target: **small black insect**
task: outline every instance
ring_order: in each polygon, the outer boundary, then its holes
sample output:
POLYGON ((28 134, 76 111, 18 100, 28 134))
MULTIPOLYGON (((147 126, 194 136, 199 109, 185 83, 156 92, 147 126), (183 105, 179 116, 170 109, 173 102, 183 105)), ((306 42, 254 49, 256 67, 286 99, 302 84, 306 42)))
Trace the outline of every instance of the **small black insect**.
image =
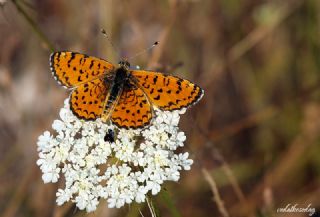
POLYGON ((106 133, 105 138, 104 136, 104 141, 108 142, 112 142, 111 143, 115 141, 115 134, 113 130, 109 129, 108 130, 106 133))

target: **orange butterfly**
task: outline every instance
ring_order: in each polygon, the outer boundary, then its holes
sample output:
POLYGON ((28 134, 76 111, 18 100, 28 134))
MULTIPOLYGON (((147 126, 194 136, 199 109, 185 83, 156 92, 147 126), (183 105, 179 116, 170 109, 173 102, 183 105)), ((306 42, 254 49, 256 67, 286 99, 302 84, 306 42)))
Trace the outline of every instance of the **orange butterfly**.
POLYGON ((126 61, 121 61, 118 68, 105 60, 83 54, 72 52, 56 52, 51 54, 50 59, 51 70, 56 80, 65 87, 72 89, 70 97, 70 107, 72 111, 78 118, 86 120, 93 120, 100 118, 104 121, 110 120, 119 127, 130 128, 140 128, 148 125, 153 117, 153 105, 162 110, 177 110, 194 104, 202 98, 204 91, 198 86, 187 80, 157 72, 140 70, 129 70, 130 64, 126 61))

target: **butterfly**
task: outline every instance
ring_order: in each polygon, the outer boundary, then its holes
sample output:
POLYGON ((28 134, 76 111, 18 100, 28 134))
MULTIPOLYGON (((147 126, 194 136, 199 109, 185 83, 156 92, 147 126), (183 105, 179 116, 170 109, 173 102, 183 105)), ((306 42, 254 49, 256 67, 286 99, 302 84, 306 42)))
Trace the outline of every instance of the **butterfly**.
POLYGON ((204 94, 203 89, 188 80, 158 72, 142 70, 132 70, 128 61, 120 61, 117 67, 105 60, 95 57, 73 52, 65 51, 67 52, 55 52, 50 55, 50 68, 55 79, 64 87, 71 90, 69 102, 70 108, 74 115, 81 119, 88 120, 94 120, 98 118, 105 122, 109 120, 120 128, 130 128, 134 129, 148 126, 154 116, 154 106, 162 110, 170 111, 188 107, 194 104, 200 100, 204 94))

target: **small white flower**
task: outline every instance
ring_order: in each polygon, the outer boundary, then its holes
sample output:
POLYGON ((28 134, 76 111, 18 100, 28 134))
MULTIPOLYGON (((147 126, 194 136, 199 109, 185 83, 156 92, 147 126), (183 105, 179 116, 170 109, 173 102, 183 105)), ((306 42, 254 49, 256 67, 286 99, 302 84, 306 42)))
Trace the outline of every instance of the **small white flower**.
POLYGON ((49 170, 43 173, 42 178, 45 184, 46 183, 50 183, 48 182, 56 183, 58 180, 59 176, 60 168, 54 168, 51 170, 49 170))
POLYGON ((52 128, 57 131, 62 131, 65 127, 65 125, 63 121, 59 120, 55 120, 52 125, 52 128))
POLYGON ((58 189, 57 194, 56 192, 57 199, 56 201, 58 205, 61 205, 68 201, 72 198, 72 191, 71 193, 70 189, 64 189, 66 190, 60 189, 58 189))
POLYGON ((193 165, 193 161, 192 159, 188 159, 189 155, 189 154, 187 151, 186 153, 180 154, 178 156, 178 162, 179 160, 178 164, 182 166, 183 166, 184 170, 190 170, 191 168, 192 163, 193 165))
POLYGON ((184 132, 179 132, 177 135, 177 140, 181 142, 184 142, 186 140, 186 136, 185 136, 184 132))
POLYGON ((121 195, 119 193, 113 196, 113 197, 108 199, 107 201, 108 203, 108 207, 110 208, 114 208, 114 207, 118 208, 122 207, 125 203, 125 201, 122 197, 121 199, 121 195))
POLYGON ((153 181, 147 181, 147 186, 145 187, 149 190, 151 190, 152 195, 156 195, 159 191, 160 193, 161 187, 157 182, 153 181))
POLYGON ((145 202, 146 196, 146 192, 147 194, 148 190, 146 187, 142 186, 140 186, 137 190, 135 198, 135 201, 138 203, 145 202))
POLYGON ((37 144, 38 146, 38 151, 50 151, 50 150, 54 145, 52 141, 52 136, 51 136, 49 131, 45 131, 44 134, 39 136, 37 144))
POLYGON ((60 120, 55 120, 52 125, 54 135, 47 131, 40 135, 37 142, 39 155, 37 163, 43 173, 42 178, 45 183, 59 181, 60 175, 64 177, 65 183, 64 188, 58 189, 56 202, 59 206, 69 201, 75 203, 78 208, 90 212, 96 209, 101 198, 106 199, 109 208, 118 208, 135 201, 139 203, 145 202, 147 193, 155 195, 161 190, 161 185, 166 181, 179 181, 181 170, 189 170, 193 162, 189 157, 189 153, 175 153, 177 148, 183 146, 186 139, 185 133, 179 130, 178 126, 180 115, 186 111, 162 111, 155 109, 156 115, 150 126, 136 130, 118 129, 114 125, 104 123, 99 119, 95 121, 83 121, 75 117, 69 108, 69 101, 65 100, 64 108, 60 109, 60 120), (109 129, 115 132, 115 142, 104 141, 105 136, 109 129))

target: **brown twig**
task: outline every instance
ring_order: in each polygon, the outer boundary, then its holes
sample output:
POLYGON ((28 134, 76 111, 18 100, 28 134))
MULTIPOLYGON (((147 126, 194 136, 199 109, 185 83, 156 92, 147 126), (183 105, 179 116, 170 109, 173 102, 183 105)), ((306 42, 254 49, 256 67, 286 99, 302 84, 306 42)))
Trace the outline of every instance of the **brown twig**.
POLYGON ((230 49, 229 56, 229 62, 233 62, 237 60, 256 45, 263 40, 270 34, 275 31, 277 27, 283 23, 297 8, 299 8, 303 1, 297 1, 296 0, 292 1, 282 2, 281 5, 278 5, 273 8, 278 9, 274 11, 274 18, 276 15, 276 19, 273 19, 267 24, 262 25, 257 27, 239 42, 234 46, 230 49))
MULTIPOLYGON (((273 19, 272 22, 267 25, 262 25, 257 27, 245 37, 240 41, 233 46, 229 51, 227 57, 228 57, 218 68, 212 69, 216 72, 213 74, 220 74, 225 71, 228 67, 238 60, 246 53, 272 33, 292 14, 300 7, 305 0, 293 0, 286 2, 282 2, 281 4, 273 7, 279 9, 276 11, 277 19, 273 19)), ((203 86, 206 88, 212 85, 215 80, 216 76, 210 76, 204 80, 205 82, 203 86)), ((232 72, 233 77, 235 76, 232 72)))
POLYGON ((257 199, 265 187, 275 188, 281 184, 295 167, 299 160, 303 155, 307 149, 309 147, 314 144, 320 132, 320 105, 316 104, 310 104, 306 106, 304 120, 301 127, 302 132, 294 139, 292 143, 287 150, 280 159, 276 167, 267 172, 264 177, 262 182, 258 183, 247 199, 249 206, 247 210, 243 210, 243 203, 238 204, 230 209, 235 213, 239 213, 246 214, 253 211, 257 204, 257 199))
POLYGON ((234 176, 233 172, 230 167, 228 163, 224 162, 223 161, 222 168, 222 169, 226 175, 230 183, 238 198, 240 202, 244 203, 244 204, 246 203, 246 199, 235 176, 234 176))
POLYGON ((204 177, 209 184, 211 188, 213 195, 213 199, 214 201, 217 205, 219 211, 223 217, 229 217, 229 215, 224 205, 224 204, 223 200, 222 200, 217 187, 216 183, 213 178, 205 168, 204 169, 203 167, 202 172, 204 176, 204 177))
POLYGON ((212 130, 208 136, 211 140, 216 141, 224 138, 230 136, 234 135, 243 130, 257 125, 258 124, 273 117, 277 112, 277 110, 275 106, 270 106, 263 109, 262 110, 252 114, 226 126, 215 130, 212 130))

